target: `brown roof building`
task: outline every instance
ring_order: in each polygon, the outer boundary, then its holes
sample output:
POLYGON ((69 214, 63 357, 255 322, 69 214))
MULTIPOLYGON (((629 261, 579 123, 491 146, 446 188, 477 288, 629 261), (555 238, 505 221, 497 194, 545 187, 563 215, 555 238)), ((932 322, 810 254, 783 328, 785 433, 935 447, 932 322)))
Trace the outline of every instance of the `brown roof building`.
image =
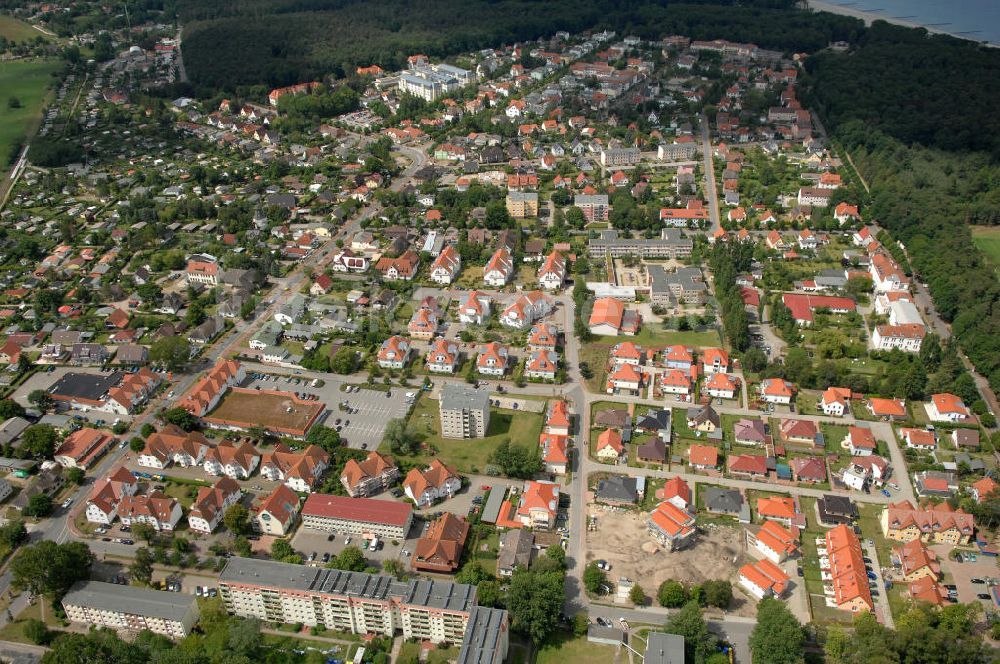
POLYGON ((374 495, 383 491, 398 480, 400 473, 398 465, 392 457, 380 454, 376 451, 371 451, 363 461, 358 462, 353 459, 348 460, 340 477, 341 482, 350 497, 362 497, 374 495))
POLYGON ((457 570, 470 527, 465 520, 450 513, 446 512, 431 524, 426 534, 418 540, 411 563, 413 570, 444 573, 451 573, 457 570))

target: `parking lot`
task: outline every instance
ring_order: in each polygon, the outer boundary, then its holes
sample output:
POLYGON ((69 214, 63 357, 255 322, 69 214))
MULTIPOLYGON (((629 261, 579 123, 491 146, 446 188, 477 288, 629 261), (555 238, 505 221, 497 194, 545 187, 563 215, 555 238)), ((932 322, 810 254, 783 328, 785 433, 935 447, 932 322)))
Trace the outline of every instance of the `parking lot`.
POLYGON ((361 449, 376 449, 381 442, 385 426, 390 419, 404 418, 409 408, 403 389, 398 388, 390 392, 353 387, 346 388, 348 381, 344 378, 304 371, 291 372, 253 363, 244 363, 248 378, 242 387, 290 391, 301 395, 314 396, 327 406, 328 412, 322 423, 330 427, 340 427, 340 434, 350 447, 361 449), (313 387, 311 382, 316 379, 323 381, 322 385, 313 387), (348 410, 342 410, 338 405, 345 401, 348 410))
MULTIPOLYGON (((364 541, 360 535, 341 532, 333 534, 303 527, 299 527, 291 541, 292 546, 306 558, 307 565, 310 561, 316 565, 324 565, 324 558, 327 553, 332 557, 337 555, 348 545, 360 547, 367 561, 381 563, 391 559, 400 559, 408 566, 408 558, 412 555, 417 542, 423 531, 423 521, 415 520, 405 540, 380 539, 381 543, 378 550, 364 549, 364 541), (317 555, 314 561, 307 560, 314 551, 317 555), (404 549, 410 556, 403 554, 404 549)), ((387 493, 384 498, 390 498, 387 493)))
POLYGON ((944 583, 956 586, 958 601, 964 603, 980 603, 986 611, 995 611, 999 610, 992 598, 987 599, 979 598, 979 594, 990 595, 990 585, 986 583, 973 583, 972 579, 987 581, 996 578, 996 558, 978 554, 975 561, 966 560, 960 563, 949 557, 950 547, 943 545, 931 545, 930 547, 938 556, 942 571, 945 575, 944 583))

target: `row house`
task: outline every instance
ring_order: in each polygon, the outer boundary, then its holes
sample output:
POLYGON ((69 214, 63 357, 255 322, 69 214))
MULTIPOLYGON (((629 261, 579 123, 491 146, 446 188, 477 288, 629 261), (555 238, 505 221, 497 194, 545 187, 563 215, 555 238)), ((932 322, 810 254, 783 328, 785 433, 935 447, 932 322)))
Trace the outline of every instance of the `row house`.
POLYGON ((202 464, 206 454, 211 445, 210 441, 200 432, 186 432, 175 425, 169 423, 161 431, 154 433, 147 437, 145 446, 137 458, 137 464, 142 467, 164 469, 173 464, 183 467, 197 466, 202 464))
POLYGON ((249 442, 243 442, 238 445, 230 441, 222 441, 206 453, 203 468, 208 474, 217 476, 222 475, 235 479, 248 479, 259 466, 261 458, 260 453, 249 442))
POLYGON ((179 502, 175 499, 159 491, 155 491, 147 495, 127 495, 123 497, 118 506, 118 514, 123 525, 132 526, 137 523, 144 523, 150 525, 157 531, 173 531, 181 518, 183 510, 179 502))
POLYGON ((406 495, 419 507, 427 507, 438 501, 452 497, 461 487, 461 478, 456 471, 448 467, 438 459, 434 459, 427 469, 414 468, 409 472, 403 482, 403 487, 406 495))
POLYGON ((88 499, 85 514, 88 522, 95 523, 105 526, 110 526, 118 516, 118 505, 125 496, 134 496, 138 487, 136 477, 123 466, 119 466, 105 478, 97 481, 88 499))

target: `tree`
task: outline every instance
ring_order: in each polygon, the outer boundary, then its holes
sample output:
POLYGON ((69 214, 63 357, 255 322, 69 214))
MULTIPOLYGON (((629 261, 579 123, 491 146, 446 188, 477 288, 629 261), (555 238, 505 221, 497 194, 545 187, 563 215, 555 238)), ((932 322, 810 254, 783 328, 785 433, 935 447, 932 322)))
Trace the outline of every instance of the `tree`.
POLYGON ((695 664, 703 664, 710 655, 715 651, 717 639, 710 633, 701 613, 701 609, 697 602, 691 601, 683 605, 679 611, 671 616, 663 628, 665 632, 683 636, 685 640, 685 648, 686 660, 695 664))
MULTIPOLYGON (((43 654, 42 661, 46 664, 74 664, 86 662, 114 662, 118 664, 146 664, 148 656, 139 646, 124 641, 109 629, 92 630, 84 634, 67 632, 62 633, 51 643, 51 650, 43 654)), ((165 664, 158 661, 157 664, 165 664)))
POLYGON ((456 582, 469 585, 477 585, 484 581, 494 579, 494 575, 490 574, 479 560, 474 559, 465 563, 458 572, 455 578, 456 582))
POLYGON ((393 454, 402 455, 410 455, 415 454, 419 446, 419 444, 412 432, 407 425, 406 420, 398 419, 391 419, 387 422, 383 437, 384 441, 388 442, 390 450, 393 454))
POLYGON ((0 402, 0 421, 5 421, 14 417, 23 417, 25 414, 25 408, 11 399, 2 399, 0 402))
POLYGON ((27 540, 27 531, 24 522, 19 519, 15 519, 0 527, 0 544, 10 550, 12 550, 27 540))
POLYGON ((528 479, 542 470, 543 464, 536 445, 531 447, 511 444, 509 439, 504 439, 489 457, 489 462, 498 466, 506 476, 522 479, 528 479))
POLYGON ((342 442, 340 434, 335 429, 321 425, 315 425, 309 432, 307 439, 307 443, 318 446, 332 454, 338 448, 342 447, 342 442))
POLYGON ((272 544, 271 549, 271 557, 278 561, 297 564, 302 562, 302 557, 291 545, 287 539, 275 539, 272 544))
POLYGON ((629 594, 629 598, 632 603, 636 605, 641 605, 645 604, 646 596, 644 591, 640 584, 635 583, 632 587, 629 594))
POLYGON ((52 514, 54 508, 52 499, 48 494, 40 493, 30 497, 23 511, 26 516, 38 518, 44 518, 52 514))
POLYGON ((704 593, 704 601, 706 605, 723 609, 727 609, 733 598, 732 585, 728 580, 708 580, 702 584, 702 589, 704 593))
POLYGON ((345 346, 340 348, 334 356, 330 360, 330 370, 334 373, 345 375, 354 373, 357 367, 357 352, 352 348, 345 346))
POLYGON ((47 411, 53 407, 54 402, 50 394, 44 390, 41 389, 37 389, 30 392, 27 398, 28 402, 43 412, 47 411))
POLYGON ((151 543, 156 536, 157 532, 150 524, 141 522, 132 524, 132 532, 135 537, 149 543, 151 543))
POLYGON ((132 452, 139 453, 145 449, 146 445, 145 441, 138 437, 132 437, 129 442, 129 447, 132 452))
POLYGON ((249 658, 260 648, 261 643, 260 622, 255 618, 231 621, 228 630, 228 648, 242 657, 249 658))
POLYGON ((65 481, 78 486, 82 484, 85 477, 85 473, 82 468, 73 467, 66 470, 64 474, 65 481))
POLYGON ((541 643, 556 628, 564 597, 564 574, 557 572, 538 573, 531 570, 517 569, 511 578, 507 599, 507 607, 511 620, 512 629, 527 636, 536 644, 541 643))
POLYGON ((359 572, 363 571, 367 568, 367 563, 361 550, 357 546, 351 545, 344 548, 341 553, 332 559, 327 565, 328 568, 359 572))
POLYGON ((589 618, 587 612, 583 611, 576 614, 573 618, 573 631, 576 636, 581 637, 587 635, 589 628, 589 618))
POLYGON ((657 598, 660 605, 669 608, 676 608, 684 605, 688 599, 688 592, 685 586, 679 582, 673 579, 662 582, 657 593, 657 598))
POLYGON ((585 567, 583 575, 583 582, 585 587, 588 592, 596 594, 607 580, 605 572, 598 567, 597 564, 592 562, 585 567))
POLYGON ((383 572, 398 579, 403 579, 405 572, 405 567, 399 560, 393 559, 388 559, 383 562, 383 572))
POLYGON ((765 598, 758 603, 757 622, 751 634, 749 643, 754 662, 764 664, 795 664, 804 660, 803 650, 805 639, 805 634, 800 623, 781 601, 771 598, 765 598))
POLYGON ((180 335, 163 337, 155 341, 150 347, 149 358, 153 364, 161 365, 171 372, 183 371, 189 361, 191 349, 186 339, 180 335))
POLYGON ((136 550, 132 564, 129 569, 131 578, 135 581, 148 586, 151 581, 153 570, 153 556, 149 549, 144 546, 136 550))
POLYGON ((7 103, 9 109, 18 109, 22 108, 22 102, 18 97, 11 95, 8 100, 8 105, 7 103))
POLYGON ((186 431, 193 431, 198 428, 199 424, 198 419, 191 413, 183 408, 177 407, 164 411, 161 418, 166 422, 177 426, 186 431))
POLYGON ((240 503, 236 503, 228 508, 223 516, 223 523, 232 535, 248 535, 251 529, 249 510, 240 503))
POLYGON ((33 643, 37 645, 43 645, 50 639, 50 633, 45 623, 38 619, 34 618, 29 618, 24 623, 22 628, 25 636, 33 643))
POLYGON ((495 607, 500 605, 502 598, 502 594, 498 580, 482 580, 477 586, 477 601, 480 606, 495 607))
POLYGON ((767 358, 763 351, 755 346, 747 349, 743 355, 743 368, 750 372, 757 373, 763 370, 767 364, 767 358))
POLYGON ((72 541, 62 544, 57 544, 50 540, 44 540, 36 544, 21 549, 11 563, 12 584, 15 588, 29 591, 37 596, 43 594, 60 597, 77 581, 89 578, 90 570, 94 557, 85 543, 72 541))

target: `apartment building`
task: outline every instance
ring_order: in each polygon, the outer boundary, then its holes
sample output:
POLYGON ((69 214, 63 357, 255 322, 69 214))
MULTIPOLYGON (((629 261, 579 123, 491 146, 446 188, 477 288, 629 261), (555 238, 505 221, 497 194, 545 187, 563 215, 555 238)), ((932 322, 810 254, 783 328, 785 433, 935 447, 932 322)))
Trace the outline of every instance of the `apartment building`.
POLYGON ((631 238, 623 238, 617 230, 612 229, 601 231, 600 236, 589 241, 588 252, 591 258, 602 258, 608 255, 615 258, 631 255, 643 258, 659 258, 680 259, 690 256, 693 246, 693 241, 688 237, 682 237, 680 230, 675 228, 663 228, 659 238, 646 239, 641 237, 631 238))
POLYGON ((531 217, 536 217, 538 214, 538 194, 533 192, 510 191, 506 198, 506 207, 508 212, 513 218, 520 219, 531 217))
POLYGON ((455 383, 446 383, 442 389, 439 401, 441 436, 448 438, 484 438, 488 430, 490 418, 489 396, 487 392, 470 389, 455 383))
POLYGON ((199 618, 198 606, 194 595, 150 590, 136 587, 93 581, 83 581, 74 585, 61 601, 69 621, 100 627, 107 627, 120 632, 135 632, 146 630, 172 638, 182 638, 188 635, 199 618))
MULTIPOLYGON (((219 591, 227 610, 235 615, 282 623, 322 624, 328 628, 360 634, 374 633, 391 636, 401 632, 405 638, 457 644, 463 642, 476 607, 476 588, 469 585, 427 580, 398 581, 394 577, 311 567, 265 560, 235 557, 229 560, 219 579, 219 591)), ((505 621, 495 625, 497 630, 505 625, 505 621)))
POLYGON ((361 535, 373 535, 393 539, 403 540, 409 531, 413 518, 413 507, 406 503, 366 498, 354 498, 313 493, 307 498, 301 510, 302 526, 307 528, 329 532, 355 533, 361 535))

